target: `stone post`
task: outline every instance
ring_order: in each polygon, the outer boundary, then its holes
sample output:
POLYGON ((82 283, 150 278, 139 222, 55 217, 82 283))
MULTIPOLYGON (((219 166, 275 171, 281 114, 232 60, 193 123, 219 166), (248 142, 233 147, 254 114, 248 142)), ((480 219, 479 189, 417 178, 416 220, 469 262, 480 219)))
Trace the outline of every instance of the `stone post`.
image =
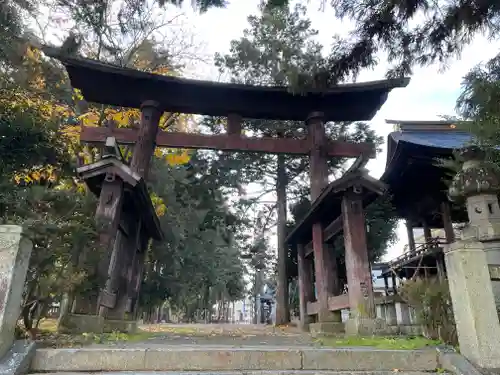
POLYGON ((11 225, 2 225, 0 228, 0 358, 3 357, 13 344, 15 328, 20 314, 22 301, 22 296, 32 248, 32 242, 23 235, 21 226, 11 225))
POLYGON ((468 359, 480 367, 491 369, 500 368, 500 325, 495 302, 493 280, 500 280, 497 270, 500 268, 500 259, 497 266, 488 263, 488 252, 491 258, 500 258, 500 211, 498 204, 497 195, 500 190, 500 171, 496 165, 484 161, 484 154, 474 146, 461 151, 465 161, 461 171, 456 175, 449 190, 450 199, 460 199, 465 198, 470 222, 461 235, 461 239, 450 245, 445 255, 446 267, 461 353, 468 359))
POLYGON ((396 307, 395 303, 389 303, 384 306, 385 308, 385 315, 386 321, 389 326, 392 326, 397 325, 397 318, 396 307))
POLYGON ((398 302, 395 304, 396 310, 396 314, 397 324, 405 326, 410 325, 412 324, 410 315, 410 311, 409 307, 406 303, 398 302))
POLYGON ((385 314, 385 310, 383 306, 383 305, 378 304, 380 305, 376 305, 376 317, 380 319, 386 319, 385 314))

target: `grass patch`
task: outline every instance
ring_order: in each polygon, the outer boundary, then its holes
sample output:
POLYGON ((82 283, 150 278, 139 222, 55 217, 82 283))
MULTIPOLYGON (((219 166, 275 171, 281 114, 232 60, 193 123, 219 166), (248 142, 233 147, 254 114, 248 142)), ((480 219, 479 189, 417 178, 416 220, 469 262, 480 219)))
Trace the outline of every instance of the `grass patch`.
POLYGON ((145 341, 156 335, 155 333, 138 330, 137 332, 133 333, 124 333, 116 331, 116 332, 98 334, 92 333, 83 333, 81 336, 88 338, 92 343, 101 344, 109 344, 127 342, 136 342, 145 341))
POLYGON ((410 350, 421 349, 440 344, 440 342, 436 340, 430 340, 420 336, 406 337, 402 336, 390 337, 380 337, 376 336, 370 337, 363 337, 353 336, 351 337, 329 337, 321 338, 316 341, 320 346, 335 347, 354 347, 359 346, 370 347, 380 349, 405 350, 410 350))
POLYGON ((50 332, 57 332, 57 319, 44 319, 40 321, 39 328, 41 331, 50 332))
POLYGON ((145 341, 158 334, 138 330, 136 333, 122 333, 120 332, 104 333, 99 334, 95 333, 71 334, 63 334, 55 332, 45 331, 39 331, 37 337, 37 341, 41 347, 62 348, 76 348, 86 346, 93 344, 109 344, 109 345, 127 342, 138 342, 145 341))
POLYGON ((62 348, 74 348, 86 346, 93 344, 111 344, 129 342, 138 342, 145 341, 159 334, 158 332, 151 332, 139 329, 134 333, 122 333, 117 331, 109 333, 100 333, 66 334, 57 332, 57 319, 43 319, 40 323, 36 336, 36 340, 41 347, 62 348))
POLYGON ((155 325, 154 323, 149 325, 145 325, 142 329, 144 332, 170 334, 184 336, 195 336, 200 334, 204 335, 208 334, 213 333, 212 331, 208 332, 202 332, 198 329, 189 327, 174 327, 170 326, 166 327, 159 324, 155 325))

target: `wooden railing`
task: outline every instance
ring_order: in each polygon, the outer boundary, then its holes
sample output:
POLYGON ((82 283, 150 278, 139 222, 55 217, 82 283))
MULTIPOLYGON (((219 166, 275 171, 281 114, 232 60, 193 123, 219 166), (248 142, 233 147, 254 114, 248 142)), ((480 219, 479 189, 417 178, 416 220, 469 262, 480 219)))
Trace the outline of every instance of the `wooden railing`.
POLYGON ((418 258, 427 254, 435 251, 440 248, 442 244, 447 244, 446 240, 439 238, 434 238, 429 241, 425 243, 420 244, 416 246, 415 250, 410 250, 404 253, 392 260, 387 263, 391 268, 407 261, 409 261, 415 258, 418 258))
MULTIPOLYGON (((347 309, 349 309, 349 299, 348 294, 344 294, 337 296, 328 296, 328 307, 329 311, 337 311, 347 309)), ((376 305, 383 305, 392 304, 403 301, 400 296, 396 295, 392 295, 390 296, 375 296, 374 300, 376 305)), ((317 301, 307 302, 307 315, 316 315, 319 310, 319 305, 317 301)))

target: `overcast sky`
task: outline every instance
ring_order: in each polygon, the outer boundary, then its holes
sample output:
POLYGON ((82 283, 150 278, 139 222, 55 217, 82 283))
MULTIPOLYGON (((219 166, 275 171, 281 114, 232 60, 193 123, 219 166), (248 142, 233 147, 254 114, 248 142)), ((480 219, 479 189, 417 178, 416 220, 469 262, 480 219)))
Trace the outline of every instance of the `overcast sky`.
MULTIPOLYGON (((385 123, 385 119, 406 120, 431 120, 438 119, 444 115, 453 115, 455 103, 460 91, 461 78, 476 64, 486 61, 498 53, 500 47, 500 43, 492 44, 482 37, 478 37, 473 44, 464 50, 461 58, 450 62, 444 71, 441 66, 433 66, 423 69, 417 69, 411 78, 411 82, 407 88, 394 90, 389 96, 388 100, 371 122, 371 126, 375 129, 377 133, 387 139, 387 135, 393 130, 391 125, 385 123)), ((248 25, 246 18, 252 14, 257 14, 258 0, 232 0, 226 9, 214 9, 203 15, 198 15, 186 8, 189 23, 193 25, 195 33, 204 43, 204 50, 209 56, 216 52, 227 52, 231 40, 241 37, 243 31, 248 25)), ((348 31, 351 25, 337 21, 333 18, 333 12, 327 8, 323 11, 319 9, 319 0, 310 0, 308 4, 308 15, 312 22, 313 27, 319 32, 318 41, 327 48, 331 45, 331 37, 336 33, 344 33, 348 31)), ((387 258, 390 259, 400 254, 407 241, 406 231, 402 223, 398 229, 399 241, 389 249, 387 258)), ((384 145, 384 151, 368 164, 371 174, 377 178, 381 176, 385 168, 386 152, 384 145)), ((365 81, 383 79, 388 65, 382 62, 376 70, 361 72, 358 82, 365 81)), ((208 69, 197 70, 196 74, 199 78, 212 79, 218 79, 216 71, 208 69)))

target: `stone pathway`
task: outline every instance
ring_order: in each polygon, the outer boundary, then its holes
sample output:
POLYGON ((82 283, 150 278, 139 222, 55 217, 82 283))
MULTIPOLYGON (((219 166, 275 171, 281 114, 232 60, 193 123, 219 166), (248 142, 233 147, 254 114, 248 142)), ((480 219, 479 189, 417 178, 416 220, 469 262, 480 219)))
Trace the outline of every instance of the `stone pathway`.
POLYGON ((273 347, 310 347, 315 345, 309 334, 303 333, 298 329, 294 327, 277 327, 260 325, 242 324, 154 324, 152 325, 143 325, 139 327, 142 331, 149 332, 153 335, 140 341, 128 342, 121 342, 101 344, 94 344, 91 346, 107 346, 112 345, 116 347, 133 347, 175 346, 181 345, 194 346, 215 346, 248 347, 260 346, 273 347))

